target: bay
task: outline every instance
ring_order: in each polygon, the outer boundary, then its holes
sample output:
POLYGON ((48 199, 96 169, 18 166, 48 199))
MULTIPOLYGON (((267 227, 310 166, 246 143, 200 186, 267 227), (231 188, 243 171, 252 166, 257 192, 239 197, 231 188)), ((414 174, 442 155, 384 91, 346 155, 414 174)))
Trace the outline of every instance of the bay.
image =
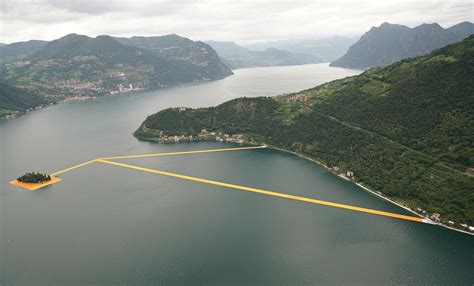
MULTIPOLYGON (((474 242, 471 236, 431 225, 405 221, 283 199, 177 179, 98 163, 94 163, 61 175, 63 181, 35 192, 25 191, 7 183, 27 170, 54 172, 99 157, 233 147, 238 146, 211 142, 191 144, 163 145, 137 141, 131 134, 147 116, 164 108, 178 106, 197 107, 212 106, 237 97, 269 96, 299 91, 332 80, 361 73, 360 71, 329 67, 325 64, 299 66, 243 69, 236 70, 235 75, 219 81, 181 86, 159 90, 102 97, 95 100, 57 105, 33 112, 16 119, 0 122, 0 285, 82 285, 87 284, 158 285, 206 284, 327 285, 353 284, 364 285, 415 284, 470 285, 474 279, 472 270, 474 242)), ((270 149, 120 160, 125 163, 220 181, 403 214, 407 212, 333 175, 318 165, 290 154, 270 149)))

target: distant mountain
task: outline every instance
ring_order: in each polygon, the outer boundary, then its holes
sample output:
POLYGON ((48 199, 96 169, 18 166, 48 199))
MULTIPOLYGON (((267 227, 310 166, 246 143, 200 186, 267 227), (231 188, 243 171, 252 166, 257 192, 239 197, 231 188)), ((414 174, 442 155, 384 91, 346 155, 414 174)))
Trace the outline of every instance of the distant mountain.
POLYGON ((384 66, 403 59, 429 53, 436 49, 458 41, 465 37, 460 34, 467 33, 465 24, 458 27, 452 27, 454 31, 459 31, 459 34, 443 28, 437 24, 423 24, 414 28, 410 28, 406 26, 386 23, 384 23, 379 27, 373 27, 360 38, 357 42, 352 45, 344 56, 331 63, 331 66, 354 68, 368 68, 378 66, 384 66))
POLYGON ((222 58, 232 57, 236 55, 249 52, 249 49, 243 47, 233 42, 227 41, 229 42, 221 41, 206 41, 207 45, 208 43, 222 58))
POLYGON ((119 39, 108 36, 100 36, 93 38, 84 35, 70 34, 59 39, 44 44, 33 53, 16 61, 10 61, 2 66, 2 72, 3 80, 17 86, 47 97, 58 98, 66 96, 93 96, 114 93, 119 91, 127 91, 170 86, 182 83, 204 81, 220 79, 232 74, 231 70, 224 65, 215 52, 207 45, 174 35, 162 37, 119 39))
POLYGON ((19 89, 15 87, 2 82, 0 82, 0 119, 8 116, 21 113, 28 109, 37 107, 48 103, 46 100, 33 94, 32 94, 25 90, 19 89))
POLYGON ((312 40, 312 38, 289 38, 291 39, 278 40, 270 41, 256 42, 248 44, 243 45, 243 48, 244 47, 251 50, 259 51, 263 51, 270 48, 285 49, 286 49, 290 46, 297 44, 305 40, 312 40))
POLYGON ((33 40, 29 40, 31 41, 13 43, 11 44, 4 44, 0 45, 0 63, 9 61, 16 60, 29 56, 47 44, 47 41, 33 40))
POLYGON ((321 58, 324 62, 332 61, 344 55, 347 51, 350 45, 354 43, 357 39, 338 36, 333 36, 328 38, 316 39, 295 39, 278 41, 257 43, 251 44, 246 46, 247 48, 255 50, 264 50, 270 48, 284 49, 294 53, 306 54, 321 58))
POLYGON ((149 51, 154 55, 163 58, 174 60, 186 66, 186 70, 190 71, 199 76, 205 80, 212 80, 219 79, 232 74, 229 68, 220 60, 219 56, 211 46, 201 41, 193 41, 187 38, 181 37, 175 34, 162 36, 148 37, 114 38, 118 41, 126 45, 138 47, 149 51))
POLYGON ((223 42, 211 41, 207 43, 213 47, 221 57, 225 64, 233 69, 252 67, 284 66, 293 65, 298 65, 314 63, 321 63, 322 59, 311 55, 295 53, 290 52, 285 50, 281 50, 273 48, 266 49, 265 51, 253 51, 240 46, 232 42, 223 42))
POLYGON ((458 35, 462 38, 465 38, 473 34, 474 34, 474 23, 473 23, 466 21, 465 21, 446 29, 458 35))
POLYGON ((224 59, 225 63, 232 68, 260 67, 277 66, 282 66, 301 65, 306 64, 319 63, 324 62, 320 58, 310 55, 293 53, 285 50, 281 50, 273 48, 270 48, 264 51, 250 51, 225 58, 224 59))
MULTIPOLYGON (((248 141, 264 143, 298 153, 317 160, 329 167, 338 174, 350 172, 350 179, 360 183, 426 216, 436 213, 435 220, 440 213, 440 222, 469 231, 465 224, 474 226, 474 177, 469 169, 474 167, 474 95, 474 35, 464 40, 437 50, 430 54, 400 61, 384 68, 375 68, 356 76, 333 81, 311 89, 292 94, 275 97, 241 98, 232 100, 215 107, 195 109, 189 108, 169 108, 147 117, 134 135, 142 140, 156 140, 159 136, 196 135, 203 129, 216 133, 241 134, 248 141)), ((391 27, 397 30, 402 27, 391 27)))

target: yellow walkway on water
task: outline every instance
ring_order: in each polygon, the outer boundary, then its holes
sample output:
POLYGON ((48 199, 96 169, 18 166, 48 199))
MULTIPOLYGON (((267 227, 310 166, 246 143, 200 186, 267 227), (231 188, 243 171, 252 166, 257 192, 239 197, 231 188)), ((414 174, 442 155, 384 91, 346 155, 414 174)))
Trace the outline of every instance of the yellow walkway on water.
POLYGON ((266 148, 266 146, 251 146, 249 147, 225 148, 218 149, 198 150, 187 151, 173 152, 165 153, 147 154, 137 155, 119 156, 111 157, 97 158, 100 159, 106 160, 121 159, 137 158, 150 157, 162 156, 179 155, 191 154, 206 153, 223 152, 228 151, 235 151, 250 150, 266 148))
MULTIPOLYGON (((371 209, 315 199, 260 189, 222 182, 216 181, 185 175, 152 169, 111 161, 117 159, 125 159, 164 156, 220 152, 246 150, 250 150, 266 148, 266 146, 254 146, 250 147, 228 148, 203 150, 162 153, 119 156, 99 158, 82 163, 53 173, 50 175, 55 176, 87 165, 96 162, 122 167, 135 170, 141 171, 173 177, 181 179, 234 189, 275 197, 310 203, 343 209, 383 216, 418 222, 429 222, 428 220, 418 217, 404 215, 371 209)), ((48 184, 29 184, 28 186, 21 184, 15 180, 9 183, 31 190, 35 190, 62 180, 54 176, 48 184)))
POLYGON ((404 215, 381 211, 359 207, 337 203, 309 198, 293 195, 281 193, 260 189, 221 182, 174 173, 152 169, 132 165, 100 159, 98 159, 97 162, 123 167, 140 171, 148 172, 177 178, 187 180, 214 185, 235 189, 271 196, 306 202, 316 204, 351 210, 384 216, 408 220, 418 222, 424 222, 423 218, 404 215))

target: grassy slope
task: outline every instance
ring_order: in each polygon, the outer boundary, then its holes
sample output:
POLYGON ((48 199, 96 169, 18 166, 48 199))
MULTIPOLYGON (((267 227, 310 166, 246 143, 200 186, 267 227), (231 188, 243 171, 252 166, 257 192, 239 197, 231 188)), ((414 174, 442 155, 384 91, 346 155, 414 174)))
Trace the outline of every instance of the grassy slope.
MULTIPOLYGON (((271 98, 250 98, 237 99, 212 108, 180 111, 176 109, 169 109, 148 117, 144 124, 149 128, 165 131, 169 134, 194 134, 202 128, 230 133, 243 133, 254 139, 313 157, 331 166, 337 166, 343 170, 350 170, 366 185, 412 207, 419 207, 431 213, 438 212, 442 215, 442 220, 474 225, 474 178, 464 173, 465 168, 474 166, 474 93, 472 81, 474 73, 474 36, 436 51, 429 55, 402 61, 382 69, 372 69, 358 76, 334 81, 315 88, 290 95, 271 98)), ((135 135, 143 139, 150 135, 140 128, 135 135)))

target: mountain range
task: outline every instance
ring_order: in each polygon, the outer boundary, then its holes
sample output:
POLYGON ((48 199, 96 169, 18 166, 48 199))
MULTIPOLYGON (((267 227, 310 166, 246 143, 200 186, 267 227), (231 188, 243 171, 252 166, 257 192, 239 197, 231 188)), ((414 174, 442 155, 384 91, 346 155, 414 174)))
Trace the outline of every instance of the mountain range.
POLYGON ((175 35, 170 35, 159 37, 146 37, 116 38, 104 35, 93 38, 84 35, 70 34, 51 42, 31 41, 0 46, 1 68, 1 80, 7 83, 42 96, 52 99, 60 99, 70 96, 94 96, 126 91, 170 86, 182 83, 206 81, 220 79, 232 74, 231 70, 222 62, 214 50, 204 42, 197 42, 175 35))
MULTIPOLYGON (((176 85, 181 83, 196 82, 220 79, 232 74, 231 69, 256 66, 269 66, 296 65, 323 62, 343 53, 354 40, 350 38, 336 37, 321 39, 297 39, 257 43, 241 47, 233 42, 221 42, 211 41, 207 43, 191 40, 174 34, 156 37, 113 37, 104 35, 93 38, 84 35, 70 34, 53 41, 42 41, 36 40, 0 45, 0 82, 10 87, 9 95, 15 86, 23 99, 38 95, 41 100, 25 100, 30 104, 23 106, 11 96, 3 96, 0 106, 2 110, 2 117, 9 112, 20 112, 46 103, 57 102, 66 98, 73 99, 87 98, 102 95, 176 85)), ((466 37, 473 33, 473 23, 463 22, 446 29, 436 24, 424 24, 414 28, 385 23, 378 27, 374 27, 352 45, 344 56, 330 64, 333 66, 356 68, 364 68, 386 65, 398 60, 431 52, 432 50, 466 37)))
POLYGON ((49 42, 38 40, 30 40, 30 41, 11 43, 13 44, 4 44, 0 45, 0 63, 2 63, 27 57, 34 53, 36 51, 45 46, 49 42))
POLYGON ((413 28, 402 25, 384 23, 378 27, 373 27, 367 32, 355 43, 351 46, 345 55, 331 63, 331 66, 362 69, 378 66, 384 66, 395 62, 399 60, 429 53, 434 50, 463 39, 474 33, 474 24, 469 22, 463 22, 446 29, 437 24, 423 24, 413 28))
POLYGON ((254 51, 238 45, 233 42, 228 42, 208 41, 207 43, 217 52, 226 65, 233 69, 241 68, 254 67, 283 66, 308 64, 315 63, 319 63, 323 62, 322 58, 307 54, 297 53, 293 53, 289 51, 273 48, 269 48, 263 51, 254 51))
POLYGON ((321 38, 311 38, 293 39, 264 42, 259 42, 245 45, 246 48, 258 51, 265 50, 269 48, 275 48, 289 51, 293 53, 303 54, 315 56, 325 62, 329 62, 337 59, 346 53, 350 45, 354 43, 357 39, 352 37, 332 36, 333 37, 321 38))
POLYGON ((357 76, 337 80, 293 94, 274 97, 240 98, 229 101, 215 107, 194 109, 190 108, 170 108, 147 117, 134 135, 141 140, 156 140, 158 135, 199 135, 202 129, 212 132, 243 135, 247 141, 259 142, 298 153, 316 160, 327 166, 335 173, 350 173, 350 179, 413 209, 421 215, 460 229, 468 230, 468 225, 474 225, 474 177, 471 170, 474 165, 474 112, 474 86, 471 81, 474 76, 474 35, 464 40, 437 50, 428 55, 402 60, 386 67, 371 69, 357 76))

